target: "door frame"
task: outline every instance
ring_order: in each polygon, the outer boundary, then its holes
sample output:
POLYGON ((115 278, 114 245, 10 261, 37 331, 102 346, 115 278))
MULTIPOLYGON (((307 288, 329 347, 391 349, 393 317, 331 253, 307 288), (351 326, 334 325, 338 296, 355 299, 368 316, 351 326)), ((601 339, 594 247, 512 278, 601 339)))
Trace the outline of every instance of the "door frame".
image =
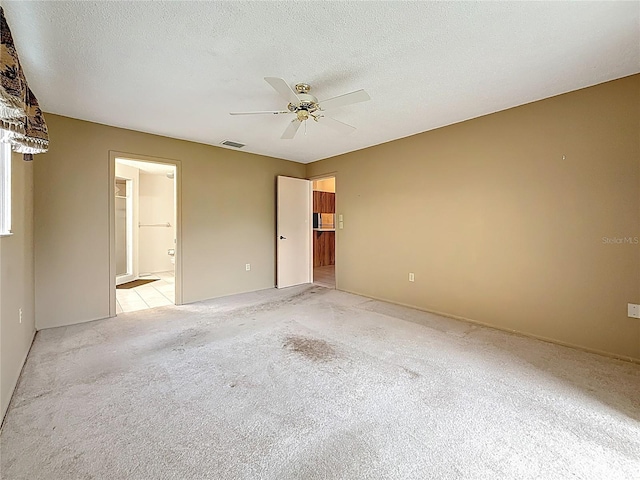
MULTIPOLYGON (((306 179, 311 181, 334 177, 335 181, 335 205, 336 209, 335 232, 334 240, 335 244, 334 246, 335 250, 335 263, 334 267, 335 275, 335 290, 338 290, 338 260, 339 228, 338 199, 338 173, 335 171, 311 176, 306 179)), ((311 259, 312 265, 311 271, 312 284, 313 282, 313 259, 314 255, 313 246, 313 240, 312 238, 311 247, 311 259)), ((311 219, 313 216, 313 202, 312 200, 310 213, 311 219)), ((313 184, 312 186, 312 193, 313 191, 313 184)))
POLYGON ((108 294, 109 304, 109 317, 116 317, 116 266, 115 243, 115 198, 114 191, 116 158, 126 159, 154 163, 167 164, 175 166, 175 203, 176 225, 175 264, 175 305, 183 305, 182 239, 182 162, 178 160, 109 150, 109 210, 108 214, 109 236, 109 290, 108 294))

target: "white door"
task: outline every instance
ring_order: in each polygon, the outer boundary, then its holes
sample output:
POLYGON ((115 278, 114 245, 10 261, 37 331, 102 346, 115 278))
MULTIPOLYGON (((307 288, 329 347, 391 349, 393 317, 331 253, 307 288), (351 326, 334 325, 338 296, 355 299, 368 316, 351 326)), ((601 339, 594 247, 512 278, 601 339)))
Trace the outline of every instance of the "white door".
POLYGON ((277 278, 277 287, 282 288, 312 282, 312 224, 311 220, 312 202, 312 182, 308 180, 281 176, 277 176, 277 183, 277 278))

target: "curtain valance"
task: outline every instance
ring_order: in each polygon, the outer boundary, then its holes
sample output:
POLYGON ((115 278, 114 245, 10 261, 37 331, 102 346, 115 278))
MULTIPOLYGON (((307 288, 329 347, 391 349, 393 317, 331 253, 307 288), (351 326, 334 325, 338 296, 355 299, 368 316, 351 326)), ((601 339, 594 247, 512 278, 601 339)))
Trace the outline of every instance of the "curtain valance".
POLYGON ((37 99, 29 87, 20 64, 18 56, 9 27, 6 21, 3 8, 0 6, 0 128, 4 130, 3 137, 11 143, 14 151, 26 154, 34 154, 47 152, 48 146, 48 133, 43 114, 38 104, 37 99))

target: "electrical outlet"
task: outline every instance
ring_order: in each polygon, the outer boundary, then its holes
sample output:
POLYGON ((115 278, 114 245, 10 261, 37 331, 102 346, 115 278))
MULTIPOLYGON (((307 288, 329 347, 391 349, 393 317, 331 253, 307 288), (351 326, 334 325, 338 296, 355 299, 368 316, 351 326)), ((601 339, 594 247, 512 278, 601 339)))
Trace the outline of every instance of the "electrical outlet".
POLYGON ((21 325, 22 321, 23 313, 22 308, 19 308, 19 322, 21 325))
POLYGON ((409 280, 410 282, 414 282, 415 281, 415 277, 413 272, 409 273, 409 280))
POLYGON ((629 303, 628 306, 628 317, 632 318, 636 318, 640 319, 640 305, 636 304, 633 304, 629 303))
POLYGON ((251 266, 248 262, 245 266, 245 270, 248 271, 250 271, 251 270, 251 266))

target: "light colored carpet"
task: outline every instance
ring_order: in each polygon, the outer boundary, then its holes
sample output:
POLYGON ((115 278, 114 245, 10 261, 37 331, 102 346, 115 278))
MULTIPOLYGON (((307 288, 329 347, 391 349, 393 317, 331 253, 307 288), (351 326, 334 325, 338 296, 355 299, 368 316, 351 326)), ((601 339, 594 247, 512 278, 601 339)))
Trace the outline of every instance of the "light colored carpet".
POLYGON ((640 366, 492 330, 320 287, 299 287, 285 290, 270 290, 180 307, 164 307, 77 326, 39 332, 5 422, 1 438, 1 479, 305 479, 640 479, 640 366))

